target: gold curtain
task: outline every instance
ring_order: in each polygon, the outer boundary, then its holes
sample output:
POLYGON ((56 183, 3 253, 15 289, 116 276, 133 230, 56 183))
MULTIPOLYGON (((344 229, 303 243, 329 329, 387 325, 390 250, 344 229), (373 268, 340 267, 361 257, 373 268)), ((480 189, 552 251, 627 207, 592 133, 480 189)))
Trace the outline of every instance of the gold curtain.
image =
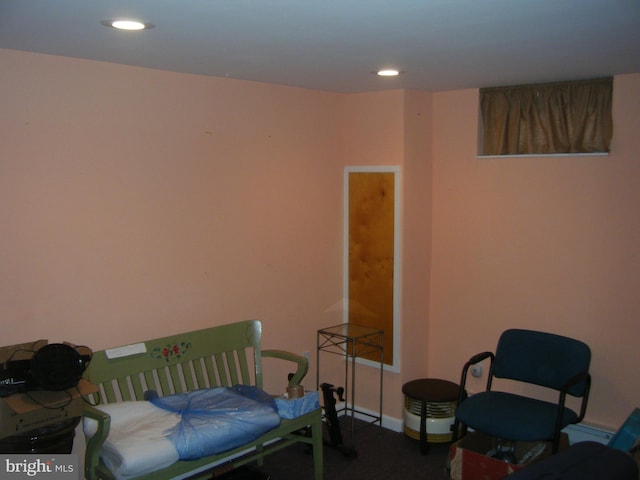
POLYGON ((488 88, 480 89, 480 106, 482 126, 482 141, 481 154, 488 155, 575 153, 608 152, 613 131, 611 110, 613 83, 612 78, 544 84, 488 88))

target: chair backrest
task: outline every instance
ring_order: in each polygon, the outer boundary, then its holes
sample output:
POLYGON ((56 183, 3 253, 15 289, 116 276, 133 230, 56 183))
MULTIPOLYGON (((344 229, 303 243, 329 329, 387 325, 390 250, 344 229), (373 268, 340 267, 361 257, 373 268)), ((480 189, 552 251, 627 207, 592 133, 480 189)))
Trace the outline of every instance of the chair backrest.
MULTIPOLYGON (((85 373, 85 377, 99 388, 100 402, 104 404, 126 400, 143 400, 145 391, 154 390, 161 396, 198 389, 239 384, 252 385, 262 388, 261 344, 262 326, 258 320, 249 320, 145 341, 143 351, 116 357, 108 350, 94 352, 93 357, 85 373)), ((125 353, 133 346, 126 346, 115 349, 125 353)))
MULTIPOLYGON (((500 378, 505 378, 539 385, 557 390, 561 390, 563 386, 568 380, 581 373, 588 372, 591 356, 590 348, 583 342, 563 336, 542 332, 518 329, 511 329, 505 331, 500 337, 496 351, 493 369, 493 376, 500 378)), ((568 389, 568 393, 579 398, 584 395, 587 387, 587 382, 583 381, 568 389)))

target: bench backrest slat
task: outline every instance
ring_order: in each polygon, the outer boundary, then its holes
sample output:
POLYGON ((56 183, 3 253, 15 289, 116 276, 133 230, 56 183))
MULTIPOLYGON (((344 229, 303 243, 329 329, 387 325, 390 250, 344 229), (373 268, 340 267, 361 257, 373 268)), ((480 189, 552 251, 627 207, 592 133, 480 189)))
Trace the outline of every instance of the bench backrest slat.
POLYGON ((225 357, 223 353, 215 354, 213 358, 215 363, 215 371, 217 374, 219 381, 219 386, 230 386, 227 381, 228 377, 226 367, 225 357))
POLYGON ((142 397, 144 394, 144 388, 142 384, 141 377, 140 375, 136 375, 130 377, 131 382, 134 393, 134 397, 137 398, 142 397))
POLYGON ((201 362, 198 362, 198 366, 196 369, 196 377, 199 383, 203 383, 206 376, 206 372, 211 372, 209 379, 210 380, 209 387, 212 388, 220 385, 219 384, 215 376, 215 369, 212 361, 212 357, 209 356, 201 360, 201 362))
POLYGON ((201 384, 194 380, 193 364, 190 360, 189 362, 185 362, 182 366, 183 375, 186 388, 186 391, 190 391, 194 390, 199 389, 201 384))
POLYGON ((104 394, 101 396, 106 399, 106 403, 111 403, 117 401, 117 396, 116 398, 115 390, 111 382, 110 382, 108 383, 101 384, 102 389, 104 394))
POLYGON ((198 389, 239 384, 255 385, 262 389, 261 360, 261 324, 256 319, 179 334, 144 342, 146 352, 118 358, 108 358, 106 350, 94 352, 93 357, 85 373, 85 378, 99 386, 101 404, 127 400, 142 400, 146 390, 154 390, 161 396, 198 389))
POLYGON ((132 399, 131 394, 130 396, 129 388, 126 377, 124 377, 116 379, 117 383, 117 387, 119 392, 122 397, 122 400, 127 401, 132 399))
POLYGON ((154 371, 150 370, 148 370, 142 373, 144 379, 145 385, 148 388, 149 385, 153 385, 155 384, 154 375, 154 371))
POLYGON ((173 393, 181 393, 185 390, 182 387, 182 373, 180 368, 180 364, 170 365, 172 366, 167 367, 167 376, 168 374, 167 380, 173 388, 173 393))
POLYGON ((231 352, 226 352, 225 355, 226 362, 228 367, 228 371, 230 372, 230 377, 232 385, 239 383, 238 371, 239 365, 236 361, 235 355, 231 352))

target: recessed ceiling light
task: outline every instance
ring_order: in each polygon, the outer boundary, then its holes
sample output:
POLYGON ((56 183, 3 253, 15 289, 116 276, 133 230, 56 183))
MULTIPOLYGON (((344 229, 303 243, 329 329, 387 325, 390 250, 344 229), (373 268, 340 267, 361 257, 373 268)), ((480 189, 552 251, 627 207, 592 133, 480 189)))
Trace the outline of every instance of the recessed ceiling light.
POLYGON ((136 20, 128 19, 115 19, 110 20, 104 20, 100 22, 102 25, 122 30, 134 31, 143 30, 149 29, 154 27, 154 25, 148 22, 144 22, 136 20))
POLYGON ((388 77, 398 76, 400 72, 398 70, 392 69, 385 69, 377 71, 377 75, 381 76, 388 77))

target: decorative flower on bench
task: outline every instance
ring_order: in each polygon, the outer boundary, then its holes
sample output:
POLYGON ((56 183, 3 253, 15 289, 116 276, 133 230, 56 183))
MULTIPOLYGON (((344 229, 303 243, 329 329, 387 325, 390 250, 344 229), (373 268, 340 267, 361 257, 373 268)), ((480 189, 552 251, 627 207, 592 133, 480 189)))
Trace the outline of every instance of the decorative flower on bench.
POLYGON ((174 344, 168 344, 163 347, 155 347, 150 354, 153 358, 157 360, 164 359, 167 361, 175 357, 175 358, 180 359, 182 355, 186 353, 191 346, 191 342, 182 342, 174 344))

